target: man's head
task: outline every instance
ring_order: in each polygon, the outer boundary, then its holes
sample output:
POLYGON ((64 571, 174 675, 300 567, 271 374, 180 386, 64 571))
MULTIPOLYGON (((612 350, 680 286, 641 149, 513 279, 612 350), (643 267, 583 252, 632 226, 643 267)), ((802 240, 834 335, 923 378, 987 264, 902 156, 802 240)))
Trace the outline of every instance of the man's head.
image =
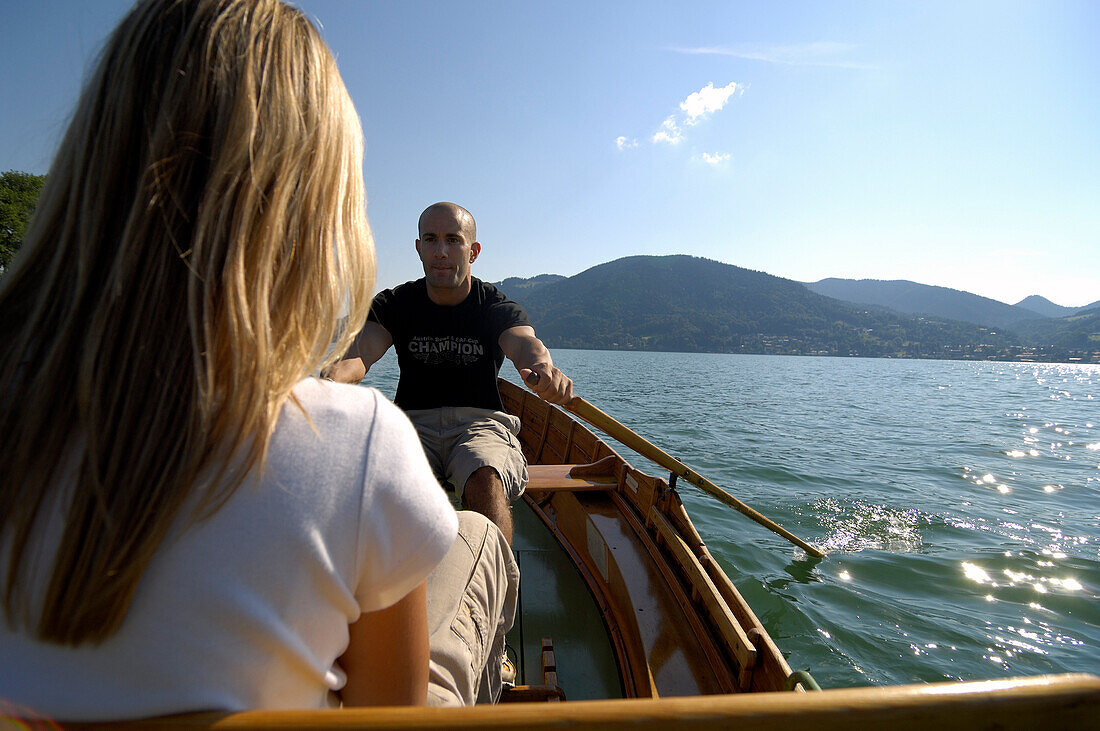
MULTIPOLYGON (((454 203, 440 202, 429 206, 420 216, 418 226, 419 236, 416 242, 416 249, 422 262, 430 294, 440 295, 443 299, 464 298, 470 289, 470 266, 480 253, 481 246, 476 239, 476 225, 472 216, 466 209, 454 203)), ((433 301, 441 298, 433 296, 433 301)))

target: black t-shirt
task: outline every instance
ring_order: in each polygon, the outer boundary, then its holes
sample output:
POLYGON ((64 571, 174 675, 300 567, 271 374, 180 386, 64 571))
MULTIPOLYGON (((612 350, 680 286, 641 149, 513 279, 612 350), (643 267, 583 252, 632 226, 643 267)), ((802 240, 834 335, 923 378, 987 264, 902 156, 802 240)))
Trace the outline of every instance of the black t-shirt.
POLYGON ((530 325, 526 313, 492 285, 472 277, 472 287, 469 296, 462 303, 452 306, 439 305, 431 301, 423 278, 375 295, 368 320, 381 324, 392 335, 401 373, 394 403, 406 410, 459 406, 504 410, 495 380, 505 357, 498 343, 502 332, 512 327, 530 325))

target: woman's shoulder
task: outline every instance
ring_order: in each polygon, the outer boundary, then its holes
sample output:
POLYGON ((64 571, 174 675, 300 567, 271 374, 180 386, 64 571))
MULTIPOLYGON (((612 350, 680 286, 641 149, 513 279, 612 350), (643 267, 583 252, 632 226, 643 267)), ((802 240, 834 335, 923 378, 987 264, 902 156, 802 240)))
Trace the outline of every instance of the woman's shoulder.
POLYGON ((284 406, 276 429, 276 439, 287 438, 304 443, 330 443, 334 441, 348 445, 378 440, 384 441, 407 438, 413 430, 403 412, 373 387, 335 383, 331 381, 311 377, 302 380, 292 389, 292 397, 284 406))
POLYGON ((377 404, 386 400, 376 388, 358 385, 344 384, 311 376, 304 379, 295 385, 292 391, 293 398, 310 413, 317 412, 318 414, 343 411, 360 412, 365 408, 373 409, 377 404))
POLYGON ((409 499, 422 499, 429 485, 439 492, 414 429, 406 416, 376 389, 309 378, 300 382, 293 388, 293 396, 283 408, 270 445, 263 478, 276 484, 323 495, 326 504, 342 504, 349 512, 358 513, 361 506, 387 500, 386 493, 408 494, 409 499))

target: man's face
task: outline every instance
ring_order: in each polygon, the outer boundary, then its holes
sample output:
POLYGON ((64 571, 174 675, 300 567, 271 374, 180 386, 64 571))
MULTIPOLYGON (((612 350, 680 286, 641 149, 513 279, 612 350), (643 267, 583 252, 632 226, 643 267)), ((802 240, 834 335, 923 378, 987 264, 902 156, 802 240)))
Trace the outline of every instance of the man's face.
POLYGON ((449 210, 434 210, 420 221, 420 237, 416 242, 416 249, 422 262, 428 285, 438 289, 453 289, 465 286, 470 277, 470 266, 480 251, 480 244, 472 240, 472 226, 462 217, 449 210))

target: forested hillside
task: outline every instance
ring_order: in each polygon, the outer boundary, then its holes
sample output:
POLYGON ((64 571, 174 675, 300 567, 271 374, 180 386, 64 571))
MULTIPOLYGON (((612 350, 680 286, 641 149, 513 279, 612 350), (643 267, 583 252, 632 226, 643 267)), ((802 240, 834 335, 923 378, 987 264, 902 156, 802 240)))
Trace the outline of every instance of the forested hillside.
POLYGON ((634 256, 599 265, 577 275, 531 288, 501 287, 526 308, 539 335, 549 347, 561 347, 687 351, 819 354, 915 357, 954 357, 977 348, 999 349, 1018 343, 1015 336, 967 323, 932 317, 905 317, 881 308, 857 307, 814 293, 798 282, 705 259, 687 256, 634 256))
POLYGON ((963 291, 904 280, 845 279, 829 278, 804 285, 816 293, 853 303, 880 306, 905 314, 922 314, 963 321, 989 327, 1012 328, 1024 322, 1049 317, 1046 313, 1002 302, 963 291))

